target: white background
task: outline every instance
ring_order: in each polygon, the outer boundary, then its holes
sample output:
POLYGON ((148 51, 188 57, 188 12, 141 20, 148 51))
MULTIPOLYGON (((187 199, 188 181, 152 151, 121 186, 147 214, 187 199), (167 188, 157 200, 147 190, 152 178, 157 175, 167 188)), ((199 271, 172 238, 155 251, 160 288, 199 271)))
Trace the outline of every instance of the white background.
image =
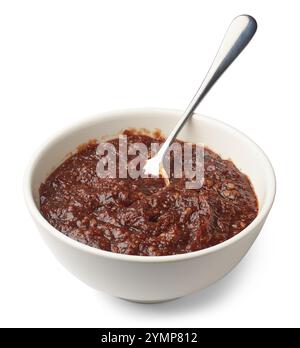
POLYGON ((105 327, 256 327, 300 326, 300 295, 299 158, 300 133, 299 124, 299 101, 300 28, 297 1, 229 0, 225 1, 201 0, 73 1, 4 1, 0 1, 0 148, 1 154, 0 229, 0 326, 51 327, 75 327, 82 326, 105 327), (258 32, 249 46, 217 84, 198 109, 202 113, 218 118, 245 132, 265 150, 274 165, 278 183, 278 191, 274 207, 260 236, 249 253, 236 269, 223 280, 201 292, 176 301, 154 305, 143 305, 126 302, 95 291, 82 284, 59 265, 40 238, 25 206, 22 191, 22 181, 25 168, 35 149, 47 138, 64 127, 87 116, 103 111, 132 107, 161 107, 184 109, 199 85, 232 18, 241 13, 249 13, 256 17, 259 25, 258 32))

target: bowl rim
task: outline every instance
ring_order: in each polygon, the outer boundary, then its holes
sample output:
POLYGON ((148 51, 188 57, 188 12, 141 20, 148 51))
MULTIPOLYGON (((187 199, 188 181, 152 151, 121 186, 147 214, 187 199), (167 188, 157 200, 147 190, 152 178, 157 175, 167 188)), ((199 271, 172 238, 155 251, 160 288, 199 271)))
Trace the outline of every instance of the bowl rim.
POLYGON ((265 201, 254 220, 243 230, 233 237, 223 242, 211 247, 200 250, 187 253, 173 255, 159 256, 150 256, 130 255, 111 252, 86 245, 75 240, 63 234, 49 223, 41 214, 35 202, 31 186, 33 173, 40 156, 55 142, 66 135, 78 130, 88 124, 99 121, 102 118, 115 116, 124 117, 131 113, 143 113, 148 112, 169 114, 182 113, 183 111, 178 109, 160 108, 128 108, 103 112, 86 118, 71 125, 66 127, 50 137, 41 145, 32 157, 24 176, 23 188, 26 204, 35 222, 42 226, 48 233, 62 242, 67 244, 71 247, 75 248, 87 253, 104 257, 110 259, 131 262, 156 263, 159 262, 177 262, 195 258, 219 251, 230 245, 234 244, 247 235, 254 229, 262 223, 267 216, 274 202, 276 191, 276 179, 273 167, 267 156, 264 152, 255 142, 242 132, 226 123, 211 117, 205 116, 201 114, 194 113, 193 117, 204 119, 206 121, 226 128, 241 137, 246 139, 256 150, 262 157, 265 162, 265 167, 268 174, 268 183, 269 188, 266 192, 265 201))

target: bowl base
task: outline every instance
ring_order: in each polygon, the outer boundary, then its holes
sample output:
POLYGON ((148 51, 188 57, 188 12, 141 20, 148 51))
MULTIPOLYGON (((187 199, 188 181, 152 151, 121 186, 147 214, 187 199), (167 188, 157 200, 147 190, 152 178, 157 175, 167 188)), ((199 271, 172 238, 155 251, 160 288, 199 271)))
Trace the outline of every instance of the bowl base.
POLYGON ((128 299, 120 297, 118 297, 122 300, 134 303, 143 304, 154 304, 168 302, 176 300, 180 298, 181 297, 170 298, 172 299, 156 300, 140 300, 128 299))

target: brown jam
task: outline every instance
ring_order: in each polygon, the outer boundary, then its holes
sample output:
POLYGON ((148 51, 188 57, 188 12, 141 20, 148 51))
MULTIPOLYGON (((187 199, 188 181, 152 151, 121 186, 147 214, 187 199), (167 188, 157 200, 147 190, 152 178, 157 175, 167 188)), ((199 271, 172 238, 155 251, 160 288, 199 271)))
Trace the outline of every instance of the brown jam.
MULTIPOLYGON (((231 161, 223 159, 211 150, 205 148, 204 157, 204 185, 199 189, 186 189, 186 178, 178 179, 170 177, 170 185, 166 186, 165 181, 161 178, 114 179, 97 177, 96 168, 99 158, 96 152, 98 144, 92 142, 79 148, 77 152, 59 166, 40 187, 40 209, 42 214, 49 223, 64 234, 80 242, 96 248, 123 254, 151 256, 182 254, 207 248, 223 242, 239 233, 254 220, 258 212, 258 202, 250 182, 246 175, 240 172, 231 161)), ((150 149, 150 143, 163 140, 127 131, 128 144, 139 142, 146 144, 150 149)), ((110 141, 118 150, 118 138, 110 141)))

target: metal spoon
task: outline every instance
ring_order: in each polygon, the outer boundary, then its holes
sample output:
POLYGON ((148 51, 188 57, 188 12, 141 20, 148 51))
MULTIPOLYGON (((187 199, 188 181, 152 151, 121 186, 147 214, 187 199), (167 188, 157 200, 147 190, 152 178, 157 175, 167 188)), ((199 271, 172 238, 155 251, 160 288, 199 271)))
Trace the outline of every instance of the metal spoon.
POLYGON ((240 15, 233 20, 228 29, 223 40, 215 58, 203 82, 182 116, 158 152, 152 158, 147 160, 144 169, 144 173, 148 176, 158 177, 160 173, 166 178, 166 174, 163 167, 163 160, 169 148, 184 125, 193 113, 198 105, 218 79, 243 50, 250 41, 256 32, 257 26, 256 20, 252 17, 248 15, 240 15))

